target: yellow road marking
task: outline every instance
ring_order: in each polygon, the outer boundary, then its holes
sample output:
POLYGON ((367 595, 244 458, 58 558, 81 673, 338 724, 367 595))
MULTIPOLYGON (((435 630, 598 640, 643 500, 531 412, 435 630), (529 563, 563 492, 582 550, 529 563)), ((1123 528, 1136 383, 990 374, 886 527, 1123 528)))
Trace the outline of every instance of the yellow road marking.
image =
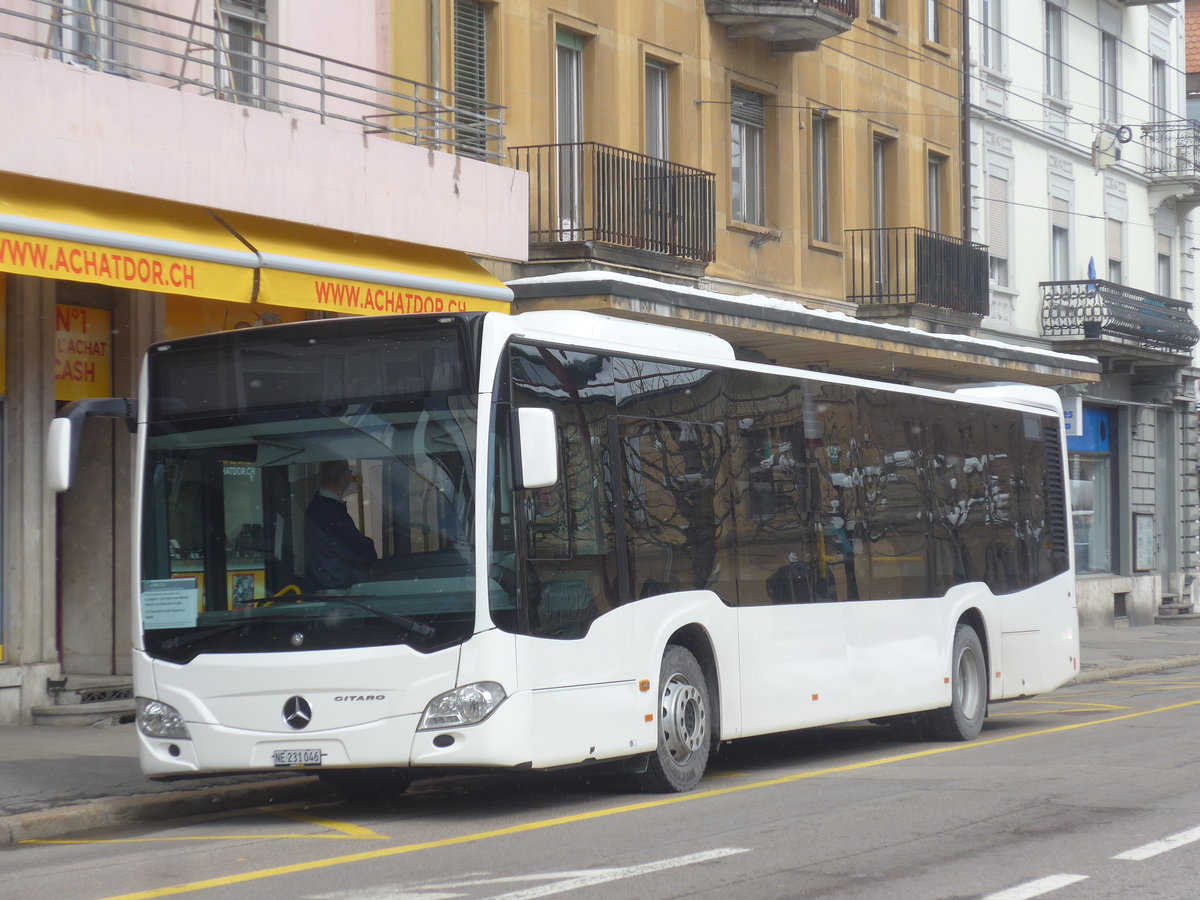
POLYGON ((337 833, 272 833, 233 835, 200 835, 114 839, 28 839, 21 843, 50 845, 57 844, 118 844, 168 842, 273 840, 291 839, 314 840, 389 840, 386 836, 365 827, 312 815, 296 810, 283 810, 260 806, 260 811, 272 815, 314 825, 337 833))
POLYGON ((779 777, 740 785, 735 785, 535 821, 523 824, 430 841, 392 847, 242 873, 110 897, 105 900, 150 900, 191 892, 248 883, 269 878, 360 862, 372 861, 421 851, 455 846, 533 832, 540 830, 743 792, 794 783, 822 776, 865 770, 885 765, 996 745, 1022 739, 1068 732, 1098 725, 1114 723, 1191 707, 1200 706, 1200 699, 1168 706, 1050 728, 947 746, 779 777))

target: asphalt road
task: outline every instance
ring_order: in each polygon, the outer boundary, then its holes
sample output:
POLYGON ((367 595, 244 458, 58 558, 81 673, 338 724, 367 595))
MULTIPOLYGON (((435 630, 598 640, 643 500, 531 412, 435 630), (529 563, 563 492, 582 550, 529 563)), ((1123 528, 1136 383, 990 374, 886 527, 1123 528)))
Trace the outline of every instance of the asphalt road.
POLYGON ((967 744, 915 744, 896 741, 884 727, 848 726, 738 742, 727 749, 697 792, 679 796, 632 794, 617 780, 578 773, 512 778, 466 778, 428 783, 395 800, 261 811, 82 835, 80 839, 0 847, 0 898, 285 898, 289 900, 514 900, 539 897, 600 898, 957 898, 1078 900, 1196 898, 1200 855, 1200 761, 1195 740, 1200 713, 1200 671, 1179 671, 1072 687, 1029 701, 995 705, 980 740, 967 744))

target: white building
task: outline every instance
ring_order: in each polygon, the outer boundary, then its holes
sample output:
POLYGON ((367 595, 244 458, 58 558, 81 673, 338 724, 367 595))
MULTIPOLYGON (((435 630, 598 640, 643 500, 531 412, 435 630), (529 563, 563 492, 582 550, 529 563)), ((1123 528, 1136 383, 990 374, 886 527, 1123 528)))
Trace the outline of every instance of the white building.
POLYGON ((1171 612, 1177 601, 1190 601, 1197 564, 1195 408, 1196 393, 1193 254, 1198 248, 1190 214, 1200 200, 1199 131, 1184 115, 1183 3, 1125 0, 970 0, 970 137, 971 237, 990 247, 991 311, 985 329, 1100 359, 1104 374, 1098 385, 1062 390, 1073 417, 1070 453, 1081 621, 1085 626, 1151 623, 1160 610, 1171 612))

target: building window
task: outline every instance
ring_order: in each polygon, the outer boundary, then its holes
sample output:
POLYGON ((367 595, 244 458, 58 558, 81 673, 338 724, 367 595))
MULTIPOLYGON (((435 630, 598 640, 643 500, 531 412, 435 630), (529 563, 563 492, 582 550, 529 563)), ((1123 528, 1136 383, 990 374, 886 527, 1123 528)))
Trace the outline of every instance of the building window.
POLYGON ((1123 284, 1122 248, 1123 244, 1123 223, 1117 219, 1109 218, 1106 223, 1107 280, 1115 284, 1123 284))
POLYGON ((731 168, 732 216, 734 220, 757 225, 765 225, 765 96, 734 86, 732 90, 731 135, 731 168))
POLYGON ((871 0, 871 15, 877 18, 883 19, 887 19, 887 0, 871 0))
POLYGON ((871 163, 872 215, 872 225, 874 229, 874 244, 871 255, 873 289, 876 295, 881 297, 889 294, 891 290, 891 247, 886 236, 890 212, 888 198, 892 183, 892 170, 895 140, 878 134, 873 137, 871 163))
POLYGON ((1100 67, 1101 87, 1101 116, 1105 121, 1114 122, 1118 120, 1119 110, 1119 91, 1118 87, 1119 69, 1119 41, 1115 35, 1103 31, 1101 35, 1101 63, 1100 67))
POLYGON ((1114 526, 1116 521, 1114 502, 1112 415, 1112 411, 1084 406, 1081 434, 1068 436, 1068 454, 1077 574, 1110 573, 1113 569, 1114 526))
POLYGON ((1172 241, 1168 234, 1157 233, 1155 237, 1156 241, 1156 292, 1163 297, 1170 297, 1172 289, 1171 245, 1172 241))
POLYGON ((560 28, 556 34, 556 137, 558 145, 558 214, 561 240, 578 240, 582 238, 582 145, 584 134, 583 54, 585 48, 583 35, 560 28))
POLYGON ((669 158, 669 70, 664 64, 652 60, 647 60, 645 70, 645 151, 648 156, 664 160, 669 158))
POLYGON ((1055 196, 1050 198, 1051 212, 1051 281, 1066 281, 1070 279, 1070 223, 1069 200, 1055 196))
POLYGON ((988 210, 987 222, 988 226, 989 262, 990 279, 997 286, 1006 287, 1010 284, 1009 261, 1009 207, 1008 200, 1009 182, 1007 176, 992 172, 988 176, 987 206, 988 210))
POLYGON ((1168 74, 1166 61, 1157 57, 1151 57, 1151 91, 1152 121, 1163 122, 1173 118, 1168 112, 1168 74))
POLYGON ((929 42, 936 43, 941 43, 940 12, 941 3, 945 0, 926 0, 925 5, 926 33, 926 38, 929 42))
POLYGON ((108 0, 62 0, 51 7, 50 42, 56 59, 103 71, 109 71, 113 68, 115 48, 111 39, 114 12, 108 0))
POLYGON ((473 158, 485 158, 488 150, 488 49, 488 35, 486 9, 478 0, 454 0, 453 67, 456 114, 456 150, 461 155, 473 158))
POLYGON ((829 242, 831 237, 830 180, 830 135, 834 127, 833 121, 819 109, 813 115, 811 121, 811 141, 812 217, 812 236, 815 241, 829 242))
POLYGON ((928 230, 935 232, 942 232, 942 211, 945 200, 945 174, 947 166, 946 157, 935 153, 930 153, 928 159, 927 186, 928 230))
POLYGON ((1004 30, 1003 25, 1003 0, 982 0, 982 65, 986 68, 1001 72, 1004 68, 1003 53, 1004 30))
POLYGON ((1045 6, 1045 91, 1048 96, 1061 99, 1065 96, 1065 37, 1063 17, 1063 11, 1056 3, 1047 1, 1045 6))
POLYGON ((266 0, 217 0, 214 9, 216 32, 214 36, 218 89, 226 98, 241 104, 262 107, 266 101, 265 80, 265 37, 267 25, 266 0))

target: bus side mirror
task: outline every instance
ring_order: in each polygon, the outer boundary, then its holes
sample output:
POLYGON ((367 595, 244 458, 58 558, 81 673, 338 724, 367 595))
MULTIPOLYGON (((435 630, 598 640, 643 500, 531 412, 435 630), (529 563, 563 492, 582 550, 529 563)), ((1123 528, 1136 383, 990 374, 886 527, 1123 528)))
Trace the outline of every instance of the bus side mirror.
POLYGON ((78 452, 83 421, 90 416, 100 416, 124 419, 131 433, 136 432, 136 402, 128 398, 88 398, 70 403, 51 421, 47 438, 45 475, 47 487, 56 492, 63 492, 70 488, 78 452))
POLYGON ((55 417, 50 423, 46 451, 46 483, 50 490, 60 492, 68 490, 71 484, 72 468, 72 423, 69 419, 55 417))
POLYGON ((558 443, 556 423, 553 411, 544 408, 526 407, 517 410, 518 458, 519 481, 522 488, 542 488, 554 485, 558 479, 558 443))

